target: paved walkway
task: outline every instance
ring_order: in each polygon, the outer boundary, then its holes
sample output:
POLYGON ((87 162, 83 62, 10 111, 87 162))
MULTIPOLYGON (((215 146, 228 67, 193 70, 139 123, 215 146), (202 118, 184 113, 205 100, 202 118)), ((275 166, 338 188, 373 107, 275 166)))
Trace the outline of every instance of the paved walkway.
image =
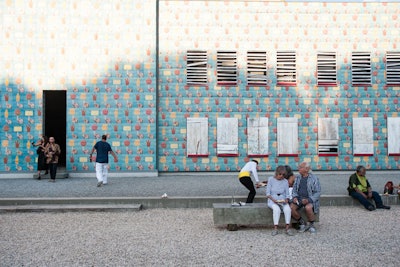
MULTIPOLYGON (((96 187, 97 181, 93 174, 93 178, 83 178, 78 177, 63 179, 57 179, 55 183, 49 183, 45 177, 40 180, 21 178, 12 178, 12 174, 7 178, 0 179, 0 198, 26 198, 77 197, 160 197, 165 193, 171 197, 199 197, 216 196, 220 197, 229 196, 246 196, 248 192, 239 182, 237 178, 237 173, 194 173, 160 174, 156 177, 116 177, 111 174, 109 180, 109 184, 100 188, 96 187)), ((348 178, 353 172, 314 172, 320 179, 323 196, 334 195, 347 195, 346 186, 347 188, 348 178)), ((383 193, 384 184, 390 179, 396 184, 400 183, 400 171, 369 171, 367 176, 374 190, 383 193)), ((261 182, 273 173, 265 173, 261 172, 259 174, 261 182)), ((265 195, 265 188, 261 188, 257 190, 257 196, 265 195)))

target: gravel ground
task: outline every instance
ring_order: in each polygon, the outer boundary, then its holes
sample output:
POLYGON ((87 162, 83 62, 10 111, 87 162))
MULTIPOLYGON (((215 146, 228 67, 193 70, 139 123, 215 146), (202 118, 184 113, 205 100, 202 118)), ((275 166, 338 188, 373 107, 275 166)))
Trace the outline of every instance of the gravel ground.
POLYGON ((318 234, 302 233, 292 237, 282 234, 271 237, 272 227, 241 227, 239 231, 231 232, 222 227, 213 226, 212 209, 154 209, 135 212, 82 212, 52 213, 0 213, 0 266, 225 266, 398 266, 400 247, 399 227, 400 206, 393 206, 390 211, 380 210, 369 212, 360 207, 322 207, 320 221, 317 225, 318 234))

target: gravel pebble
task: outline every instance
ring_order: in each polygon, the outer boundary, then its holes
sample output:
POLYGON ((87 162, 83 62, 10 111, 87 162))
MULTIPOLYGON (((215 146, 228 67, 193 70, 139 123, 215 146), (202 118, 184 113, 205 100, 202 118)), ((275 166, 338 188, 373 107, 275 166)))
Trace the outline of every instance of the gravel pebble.
POLYGON ((240 227, 239 231, 232 232, 223 227, 217 227, 213 225, 212 209, 154 209, 135 212, 77 212, 55 213, 0 213, 0 266, 225 266, 399 266, 399 228, 400 206, 393 206, 391 210, 378 210, 370 212, 360 207, 323 207, 320 216, 320 222, 316 224, 318 234, 302 233, 291 237, 281 233, 277 236, 271 237, 272 227, 252 226, 240 227))

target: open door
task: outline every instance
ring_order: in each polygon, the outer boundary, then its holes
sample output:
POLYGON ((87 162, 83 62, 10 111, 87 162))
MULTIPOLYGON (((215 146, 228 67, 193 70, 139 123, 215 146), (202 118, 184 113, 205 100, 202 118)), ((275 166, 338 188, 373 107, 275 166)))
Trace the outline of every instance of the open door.
POLYGON ((60 145, 61 150, 61 154, 59 158, 59 167, 66 167, 66 90, 44 90, 43 93, 43 110, 44 118, 43 116, 44 134, 48 137, 54 136, 56 143, 60 145))

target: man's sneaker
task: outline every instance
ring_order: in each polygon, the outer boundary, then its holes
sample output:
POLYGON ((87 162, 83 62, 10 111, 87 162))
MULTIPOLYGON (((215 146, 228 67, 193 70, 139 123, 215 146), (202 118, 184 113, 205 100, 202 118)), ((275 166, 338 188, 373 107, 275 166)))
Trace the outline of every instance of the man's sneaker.
POLYGON ((271 234, 273 236, 275 236, 279 234, 278 230, 274 229, 271 234))
POLYGON ((370 205, 370 207, 369 205, 367 209, 370 211, 374 211, 375 209, 376 208, 372 205, 370 205))
POLYGON ((292 230, 291 229, 287 229, 286 232, 287 235, 290 236, 294 236, 294 234, 292 230))
POLYGON ((382 205, 377 207, 379 209, 390 209, 390 206, 382 205))
POLYGON ((315 234, 316 232, 316 230, 314 226, 312 225, 311 225, 308 230, 310 233, 315 234))
POLYGON ((104 182, 98 182, 97 185, 97 187, 101 187, 103 183, 104 182))
POLYGON ((307 225, 301 224, 303 225, 300 225, 298 232, 303 233, 307 231, 310 227, 311 226, 307 225))

